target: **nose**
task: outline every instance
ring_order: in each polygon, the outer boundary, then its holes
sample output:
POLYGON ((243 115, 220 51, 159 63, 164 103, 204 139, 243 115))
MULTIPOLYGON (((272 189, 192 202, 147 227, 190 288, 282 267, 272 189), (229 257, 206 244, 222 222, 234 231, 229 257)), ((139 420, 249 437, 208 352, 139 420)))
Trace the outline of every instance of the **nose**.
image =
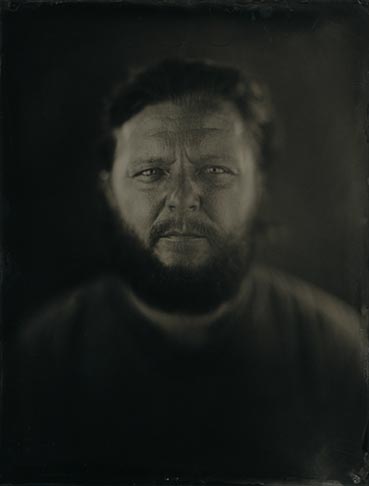
POLYGON ((180 212, 197 211, 200 207, 200 195, 196 183, 191 178, 190 174, 182 174, 177 176, 173 182, 168 195, 166 203, 169 211, 173 212, 175 211, 180 212))

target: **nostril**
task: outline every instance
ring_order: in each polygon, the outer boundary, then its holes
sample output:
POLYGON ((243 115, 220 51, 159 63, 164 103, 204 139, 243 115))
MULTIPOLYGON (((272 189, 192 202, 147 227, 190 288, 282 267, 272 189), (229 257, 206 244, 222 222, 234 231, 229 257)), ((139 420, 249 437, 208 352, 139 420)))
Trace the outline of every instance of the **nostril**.
POLYGON ((180 188, 174 191, 166 199, 166 206, 169 211, 176 211, 174 210, 183 211, 190 211, 192 212, 198 210, 200 206, 200 199, 198 195, 193 191, 188 190, 188 187, 182 185, 180 188))

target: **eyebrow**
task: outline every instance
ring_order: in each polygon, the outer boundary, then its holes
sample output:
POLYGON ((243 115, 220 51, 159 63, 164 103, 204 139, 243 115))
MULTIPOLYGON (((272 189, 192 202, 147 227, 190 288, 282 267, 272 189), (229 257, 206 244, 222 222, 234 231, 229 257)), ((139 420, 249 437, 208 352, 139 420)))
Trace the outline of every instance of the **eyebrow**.
POLYGON ((235 161, 234 157, 230 156, 232 155, 223 154, 221 155, 213 154, 211 155, 206 155, 202 157, 201 157, 197 160, 201 163, 211 162, 214 161, 233 162, 235 161))
POLYGON ((172 160, 163 158, 164 157, 150 157, 146 158, 142 157, 144 158, 135 159, 130 162, 130 165, 138 166, 143 165, 154 165, 158 164, 163 163, 171 165, 175 162, 175 159, 172 160))
MULTIPOLYGON (((150 157, 146 158, 141 158, 132 160, 129 164, 131 168, 137 168, 141 166, 147 166, 151 167, 159 164, 172 165, 176 159, 166 159, 162 157, 150 157)), ((198 163, 203 164, 207 162, 219 161, 230 162, 234 162, 234 158, 228 155, 224 155, 210 154, 212 155, 207 155, 200 157, 195 160, 189 160, 191 164, 196 164, 198 163)))

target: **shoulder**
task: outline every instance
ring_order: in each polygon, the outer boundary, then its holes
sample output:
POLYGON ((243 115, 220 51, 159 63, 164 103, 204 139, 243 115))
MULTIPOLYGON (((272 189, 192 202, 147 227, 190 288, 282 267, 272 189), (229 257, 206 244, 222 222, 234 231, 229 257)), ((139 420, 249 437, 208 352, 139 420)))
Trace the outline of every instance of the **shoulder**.
POLYGON ((313 354, 321 359, 321 363, 331 361, 342 366, 359 367, 362 371, 368 368, 368 346, 366 325, 355 310, 337 298, 318 288, 297 278, 283 273, 277 270, 263 267, 257 267, 254 272, 254 283, 257 312, 269 318, 273 325, 278 325, 278 332, 283 333, 289 338, 289 342, 292 347, 296 347, 308 357, 313 354))
POLYGON ((333 410, 343 409, 349 425, 355 419, 361 428, 368 421, 369 401, 368 377, 369 373, 367 325, 350 306, 324 291, 297 278, 286 275, 278 271, 259 267, 255 273, 255 295, 260 294, 258 305, 268 323, 265 328, 269 334, 271 342, 276 343, 269 347, 275 355, 281 356, 277 359, 286 363, 286 369, 292 369, 305 388, 312 391, 312 396, 320 396, 320 402, 333 414, 333 410), (331 409, 325 405, 330 401, 331 409))
POLYGON ((103 315, 105 320, 108 319, 108 314, 112 307, 109 303, 114 293, 121 289, 120 280, 114 277, 107 276, 75 288, 53 299, 33 314, 23 323, 19 326, 19 330, 12 340, 13 346, 25 353, 29 351, 36 355, 37 350, 45 349, 48 353, 56 356, 70 346, 73 341, 77 341, 86 331, 87 327, 91 328, 96 320, 103 315))
POLYGON ((311 325, 310 331, 314 331, 314 325, 321 332, 329 331, 331 337, 331 332, 345 335, 349 340, 361 337, 365 334, 363 330, 365 326, 359 315, 353 308, 336 297, 319 288, 296 277, 284 273, 275 269, 259 266, 253 271, 255 289, 261 300, 260 305, 273 305, 275 311, 281 313, 285 317, 292 316, 295 321, 298 317, 307 324, 311 325))

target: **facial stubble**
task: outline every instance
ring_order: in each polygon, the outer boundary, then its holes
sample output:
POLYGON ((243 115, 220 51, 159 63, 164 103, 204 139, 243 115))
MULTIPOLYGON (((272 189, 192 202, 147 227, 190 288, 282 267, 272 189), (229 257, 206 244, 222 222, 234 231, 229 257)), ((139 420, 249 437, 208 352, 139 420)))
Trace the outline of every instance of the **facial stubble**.
POLYGON ((155 245, 162 235, 173 227, 174 222, 168 221, 154 225, 151 229, 149 242, 145 245, 116 209, 107 203, 105 198, 104 219, 105 233, 108 237, 106 256, 109 272, 118 273, 136 295, 150 305, 163 311, 187 314, 202 314, 212 311, 222 304, 236 295, 250 268, 254 251, 254 218, 245 223, 243 230, 234 237, 220 235, 213 225, 193 222, 190 227, 207 238, 211 250, 210 255, 205 263, 195 268, 184 265, 165 266, 155 254, 155 245))

